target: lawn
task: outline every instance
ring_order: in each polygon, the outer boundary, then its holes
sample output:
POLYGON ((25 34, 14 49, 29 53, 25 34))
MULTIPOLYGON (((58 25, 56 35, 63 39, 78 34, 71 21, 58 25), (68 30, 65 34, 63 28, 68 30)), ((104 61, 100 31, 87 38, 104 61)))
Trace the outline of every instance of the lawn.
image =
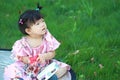
MULTIPOLYGON (((110 1, 102 0, 39 0, 40 1, 39 2, 43 7, 41 13, 43 13, 46 23, 50 32, 55 36, 57 40, 61 42, 61 46, 57 49, 56 54, 56 58, 71 65, 77 76, 77 80, 120 80, 120 25, 120 0, 108 0, 110 1)), ((37 0, 1 0, 0 5, 0 35, 1 33, 0 40, 0 48, 11 49, 14 42, 22 37, 22 35, 18 29, 18 27, 17 23, 20 13, 23 12, 28 9, 35 9, 36 7, 37 0)))

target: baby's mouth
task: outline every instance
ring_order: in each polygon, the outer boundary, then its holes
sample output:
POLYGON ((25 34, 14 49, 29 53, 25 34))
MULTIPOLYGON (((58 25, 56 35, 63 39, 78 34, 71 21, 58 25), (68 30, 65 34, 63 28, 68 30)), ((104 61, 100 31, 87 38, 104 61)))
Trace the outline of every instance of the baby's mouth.
POLYGON ((42 31, 43 31, 47 29, 43 28, 42 31))

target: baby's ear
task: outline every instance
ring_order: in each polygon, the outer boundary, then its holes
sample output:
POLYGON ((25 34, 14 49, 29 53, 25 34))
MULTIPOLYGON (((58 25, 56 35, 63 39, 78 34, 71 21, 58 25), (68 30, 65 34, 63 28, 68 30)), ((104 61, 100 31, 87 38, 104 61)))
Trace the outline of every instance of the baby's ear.
POLYGON ((27 34, 31 34, 31 32, 30 28, 26 28, 25 31, 27 34))

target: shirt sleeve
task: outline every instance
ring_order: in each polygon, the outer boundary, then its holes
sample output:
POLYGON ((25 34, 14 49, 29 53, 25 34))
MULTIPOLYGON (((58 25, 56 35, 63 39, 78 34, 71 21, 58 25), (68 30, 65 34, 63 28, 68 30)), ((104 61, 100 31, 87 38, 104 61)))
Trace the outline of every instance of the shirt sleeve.
POLYGON ((46 41, 47 46, 46 44, 47 48, 47 52, 56 50, 60 45, 60 42, 59 42, 51 35, 49 31, 47 31, 46 35, 45 33, 45 38, 47 42, 46 41))
POLYGON ((12 48, 12 52, 11 50, 12 54, 12 56, 11 54, 12 59, 17 60, 19 60, 20 57, 27 56, 28 50, 26 50, 24 45, 22 44, 21 40, 19 40, 15 42, 12 48))

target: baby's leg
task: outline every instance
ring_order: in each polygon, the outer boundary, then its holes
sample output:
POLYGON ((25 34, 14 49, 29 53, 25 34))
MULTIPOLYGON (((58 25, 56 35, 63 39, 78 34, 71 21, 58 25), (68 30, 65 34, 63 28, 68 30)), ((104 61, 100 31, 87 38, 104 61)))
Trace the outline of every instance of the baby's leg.
POLYGON ((64 76, 67 72, 67 68, 66 67, 62 67, 60 68, 59 68, 57 72, 56 73, 56 74, 58 78, 58 79, 64 76))

